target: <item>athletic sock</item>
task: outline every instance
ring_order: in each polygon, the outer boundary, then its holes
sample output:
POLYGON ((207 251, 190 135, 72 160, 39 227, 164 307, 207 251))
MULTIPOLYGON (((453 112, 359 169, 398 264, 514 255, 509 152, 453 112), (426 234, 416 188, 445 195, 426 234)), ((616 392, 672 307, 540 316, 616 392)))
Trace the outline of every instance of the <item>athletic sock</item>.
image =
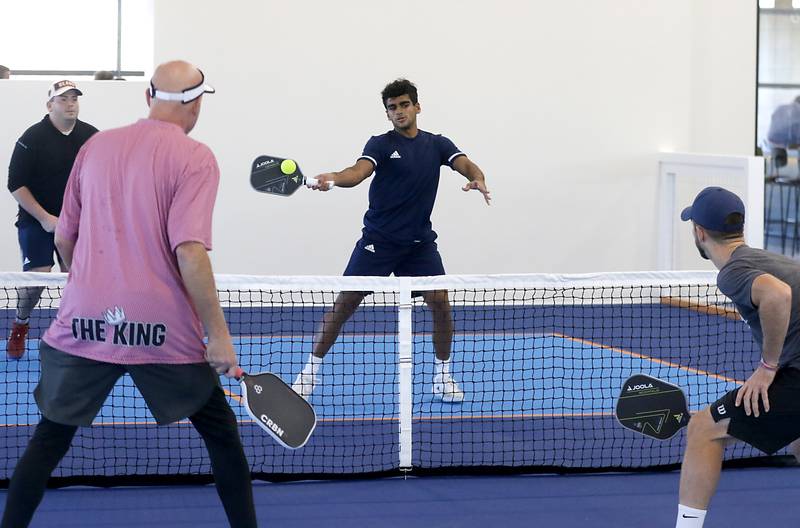
POLYGON ((303 374, 309 374, 316 375, 318 372, 322 364, 323 358, 315 357, 312 353, 309 360, 304 367, 303 374))
POLYGON ((15 317, 15 323, 20 324, 29 324, 29 318, 27 318, 23 319, 19 317, 15 317))
POLYGON ((22 320, 26 320, 30 317, 31 313, 40 300, 40 298, 44 290, 44 287, 24 287, 19 289, 16 314, 18 319, 22 320))
POLYGON ((676 528, 702 528, 707 511, 692 508, 679 504, 676 524, 676 528))
POLYGON ((435 375, 445 375, 450 373, 450 360, 441 360, 435 357, 435 375))

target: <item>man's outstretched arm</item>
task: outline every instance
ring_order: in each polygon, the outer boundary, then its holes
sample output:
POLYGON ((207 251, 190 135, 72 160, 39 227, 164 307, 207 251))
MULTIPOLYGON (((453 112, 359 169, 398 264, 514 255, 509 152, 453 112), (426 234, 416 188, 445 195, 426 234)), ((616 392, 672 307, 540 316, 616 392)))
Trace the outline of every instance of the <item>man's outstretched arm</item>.
POLYGON ((487 204, 490 205, 491 201, 490 193, 486 187, 485 181, 485 177, 481 169, 465 155, 460 155, 453 161, 452 165, 455 170, 467 178, 470 182, 461 189, 467 191, 475 189, 482 193, 487 204))
POLYGON ((324 191, 328 191, 331 187, 328 182, 332 182, 336 187, 353 187, 359 184, 373 173, 374 169, 373 163, 366 159, 361 158, 352 166, 338 172, 321 174, 316 176, 317 184, 311 188, 324 191))

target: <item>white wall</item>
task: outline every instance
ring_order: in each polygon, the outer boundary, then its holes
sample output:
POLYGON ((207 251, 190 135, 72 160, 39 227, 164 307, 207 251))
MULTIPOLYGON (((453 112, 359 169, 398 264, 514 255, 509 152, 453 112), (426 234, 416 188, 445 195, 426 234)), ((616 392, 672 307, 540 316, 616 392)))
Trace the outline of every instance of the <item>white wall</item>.
MULTIPOLYGON (((495 202, 486 208, 478 193, 462 193, 462 177, 444 168, 433 221, 449 273, 561 272, 655 269, 657 152, 662 149, 751 155, 754 136, 756 13, 752 0, 588 0, 567 2, 459 0, 383 2, 369 0, 311 1, 238 0, 222 4, 210 1, 174 0, 156 2, 155 61, 184 58, 199 64, 219 92, 204 101, 203 115, 193 136, 213 147, 224 173, 215 215, 215 267, 218 272, 272 274, 340 274, 356 241, 367 204, 367 185, 323 194, 302 191, 287 200, 250 191, 248 180, 251 159, 264 153, 296 158, 306 174, 340 169, 354 162, 369 136, 389 129, 378 94, 386 82, 405 75, 420 86, 421 128, 445 134, 483 168, 495 202)), ((11 109, 14 125, 2 126, 0 161, 4 166, 15 136, 41 115, 38 97, 16 100, 0 85, 3 116, 11 109)), ((138 94, 118 93, 112 103, 96 103, 112 112, 104 123, 120 124, 145 111, 138 94)), ((0 242, 13 251, 0 255, 0 269, 18 267, 14 230, 2 230, 0 242)), ((12 218, 10 203, 4 197, 0 204, 0 218, 12 218)), ((90 120, 88 95, 83 116, 90 120)))
POLYGON ((691 108, 693 125, 690 144, 693 152, 732 155, 754 155, 756 143, 756 74, 757 52, 757 2, 753 0, 701 0, 692 3, 692 23, 691 77, 692 97, 691 108))

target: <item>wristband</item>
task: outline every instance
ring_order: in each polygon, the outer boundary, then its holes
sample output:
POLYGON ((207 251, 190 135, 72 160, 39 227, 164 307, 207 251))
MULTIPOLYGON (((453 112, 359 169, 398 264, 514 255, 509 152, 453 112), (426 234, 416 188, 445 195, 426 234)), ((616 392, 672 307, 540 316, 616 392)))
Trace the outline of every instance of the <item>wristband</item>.
POLYGON ((762 356, 760 360, 760 365, 764 368, 773 372, 778 370, 778 365, 772 365, 766 362, 762 356))

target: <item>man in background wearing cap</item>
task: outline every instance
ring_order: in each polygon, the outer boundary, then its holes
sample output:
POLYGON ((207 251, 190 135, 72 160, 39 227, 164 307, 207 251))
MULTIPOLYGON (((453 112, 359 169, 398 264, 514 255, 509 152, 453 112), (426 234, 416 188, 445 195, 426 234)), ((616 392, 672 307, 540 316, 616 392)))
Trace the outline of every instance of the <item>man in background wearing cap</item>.
POLYGON ((34 393, 42 417, 12 475, 0 528, 27 527, 42 497, 48 477, 68 450, 78 426, 90 426, 117 380, 128 372, 158 424, 167 424, 188 418, 203 439, 208 452, 217 490, 232 528, 253 528, 257 525, 248 463, 240 440, 236 418, 220 386, 218 374, 234 377, 240 372, 232 342, 217 295, 210 259, 212 215, 219 181, 219 167, 209 147, 188 137, 199 116, 204 93, 214 93, 197 68, 181 60, 158 65, 145 98, 150 108, 148 119, 94 135, 80 151, 66 189, 54 239, 69 273, 57 315, 40 342, 41 376, 34 393))
POLYGON ((692 417, 688 427, 687 447, 684 455, 680 483, 680 501, 676 528, 698 528, 703 526, 707 508, 718 484, 725 445, 739 439, 768 454, 772 454, 788 445, 796 457, 800 458, 800 373, 800 263, 787 257, 746 246, 743 236, 745 209, 741 199, 731 192, 719 187, 709 187, 700 192, 691 206, 680 214, 683 221, 692 221, 695 244, 701 256, 712 261, 719 270, 717 282, 720 291, 734 302, 740 314, 749 326, 762 354, 754 371, 742 386, 731 391, 692 417))
MULTIPOLYGON (((65 187, 77 153, 86 141, 97 131, 95 127, 78 119, 79 107, 78 97, 83 94, 72 81, 64 80, 55 83, 49 88, 47 105, 48 113, 43 119, 26 130, 16 143, 9 166, 8 189, 19 204, 18 219, 16 223, 23 266, 23 271, 48 272, 54 267, 54 253, 63 271, 64 267, 54 245, 54 231, 62 205, 65 187)), ((29 318, 42 293, 42 288, 22 288, 18 293, 17 311, 7 345, 8 358, 19 359, 24 354, 29 325, 29 318)))

